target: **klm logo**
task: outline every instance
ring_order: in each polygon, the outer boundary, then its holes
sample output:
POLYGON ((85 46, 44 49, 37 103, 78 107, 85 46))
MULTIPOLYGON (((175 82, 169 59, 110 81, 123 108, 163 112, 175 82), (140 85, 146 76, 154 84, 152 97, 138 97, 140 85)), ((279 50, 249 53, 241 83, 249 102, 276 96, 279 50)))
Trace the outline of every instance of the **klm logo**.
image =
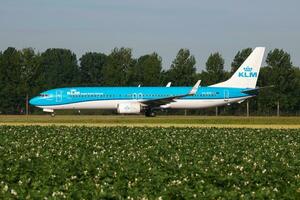
POLYGON ((75 89, 71 89, 71 90, 67 92, 67 95, 80 95, 80 92, 75 89))
POLYGON ((257 72, 253 72, 252 69, 252 67, 248 66, 243 68, 244 71, 242 71, 238 73, 238 77, 253 78, 257 77, 257 72))

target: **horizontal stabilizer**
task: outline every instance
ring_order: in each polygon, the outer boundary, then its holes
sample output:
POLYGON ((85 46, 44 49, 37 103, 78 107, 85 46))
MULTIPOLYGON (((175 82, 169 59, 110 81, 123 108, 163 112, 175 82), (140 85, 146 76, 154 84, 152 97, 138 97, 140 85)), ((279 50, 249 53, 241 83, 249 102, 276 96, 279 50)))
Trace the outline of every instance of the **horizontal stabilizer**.
POLYGON ((273 88, 275 86, 273 85, 269 86, 261 87, 257 87, 253 89, 249 89, 241 91, 243 93, 250 95, 257 95, 260 90, 269 88, 273 88))

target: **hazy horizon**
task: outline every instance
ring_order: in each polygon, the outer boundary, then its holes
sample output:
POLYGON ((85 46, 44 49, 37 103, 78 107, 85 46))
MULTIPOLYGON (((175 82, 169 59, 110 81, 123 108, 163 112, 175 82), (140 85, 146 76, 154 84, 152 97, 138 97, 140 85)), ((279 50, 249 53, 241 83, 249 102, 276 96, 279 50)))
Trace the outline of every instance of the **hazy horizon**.
POLYGON ((204 69, 206 60, 211 53, 220 52, 225 60, 226 69, 229 69, 233 57, 239 50, 249 47, 263 46, 267 47, 267 52, 275 48, 283 49, 290 53, 294 66, 300 66, 300 48, 299 44, 300 28, 299 24, 300 14, 298 10, 300 2, 295 0, 279 1, 280 0, 252 1, 247 1, 230 0, 222 2, 211 0, 198 1, 194 0, 181 1, 177 0, 154 1, 128 0, 119 1, 115 0, 108 1, 86 0, 61 1, 57 0, 48 1, 34 0, 23 1, 19 0, 10 1, 6 0, 1 2, 0 13, 0 24, 1 28, 0 37, 0 52, 11 46, 19 49, 29 47, 41 52, 49 48, 67 48, 74 52, 78 59, 86 52, 94 51, 109 54, 114 47, 127 47, 133 49, 133 54, 135 58, 148 53, 157 52, 162 58, 164 68, 168 68, 180 48, 188 48, 198 61, 196 65, 198 70, 204 69))

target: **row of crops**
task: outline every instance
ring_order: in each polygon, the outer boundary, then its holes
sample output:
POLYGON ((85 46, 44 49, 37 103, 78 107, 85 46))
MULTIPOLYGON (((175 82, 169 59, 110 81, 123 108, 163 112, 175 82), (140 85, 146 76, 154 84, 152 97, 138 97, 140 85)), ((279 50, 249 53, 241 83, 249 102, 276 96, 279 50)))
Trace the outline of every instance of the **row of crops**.
POLYGON ((50 126, 0 126, 0 199, 18 198, 23 199, 60 199, 64 198, 73 199, 296 199, 300 199, 300 130, 242 129, 190 128, 142 128, 110 127, 106 128, 50 126))

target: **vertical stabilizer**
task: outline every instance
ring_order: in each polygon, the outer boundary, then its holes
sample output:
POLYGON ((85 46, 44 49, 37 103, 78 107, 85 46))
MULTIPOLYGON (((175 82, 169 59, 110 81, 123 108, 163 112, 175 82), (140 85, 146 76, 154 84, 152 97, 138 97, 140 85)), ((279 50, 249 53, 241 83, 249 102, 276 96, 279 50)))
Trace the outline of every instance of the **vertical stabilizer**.
POLYGON ((224 82, 219 83, 214 85, 211 86, 213 87, 221 87, 242 88, 255 88, 259 74, 260 69, 262 62, 265 50, 265 47, 258 47, 253 50, 253 51, 240 67, 237 70, 232 76, 231 78, 224 82))

